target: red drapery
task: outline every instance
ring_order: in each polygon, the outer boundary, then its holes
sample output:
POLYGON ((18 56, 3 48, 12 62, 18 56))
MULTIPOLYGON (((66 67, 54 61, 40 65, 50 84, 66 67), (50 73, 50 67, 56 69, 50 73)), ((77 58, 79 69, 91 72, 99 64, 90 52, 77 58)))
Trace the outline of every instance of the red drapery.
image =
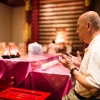
POLYGON ((28 45, 31 41, 31 0, 25 0, 25 26, 24 37, 24 41, 26 44, 26 53, 28 50, 28 45))
POLYGON ((25 25, 25 33, 24 40, 26 43, 26 48, 27 46, 26 50, 27 48, 26 52, 28 49, 28 44, 32 42, 38 42, 38 33, 39 27, 38 29, 39 25, 38 26, 39 18, 39 7, 38 0, 25 0, 25 16, 26 20, 25 25))
POLYGON ((32 8, 32 31, 31 38, 31 42, 38 42, 38 38, 39 30, 39 23, 38 25, 39 21, 39 0, 32 0, 32 6, 31 4, 32 8))

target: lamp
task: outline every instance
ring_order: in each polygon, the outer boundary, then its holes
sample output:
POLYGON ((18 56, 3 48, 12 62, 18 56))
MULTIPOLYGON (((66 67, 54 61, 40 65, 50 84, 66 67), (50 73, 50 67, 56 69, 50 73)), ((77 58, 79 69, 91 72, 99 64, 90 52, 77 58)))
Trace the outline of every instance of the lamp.
POLYGON ((57 28, 56 30, 56 34, 55 43, 57 44, 61 43, 65 43, 66 45, 66 29, 64 28, 57 28))

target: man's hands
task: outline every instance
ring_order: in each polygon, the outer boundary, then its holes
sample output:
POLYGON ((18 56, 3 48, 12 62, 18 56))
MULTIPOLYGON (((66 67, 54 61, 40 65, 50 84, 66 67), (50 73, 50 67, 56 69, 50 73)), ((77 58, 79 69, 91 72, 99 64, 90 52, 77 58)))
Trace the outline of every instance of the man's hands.
POLYGON ((69 53, 63 54, 62 57, 60 55, 59 59, 62 64, 69 69, 75 67, 80 67, 80 66, 82 59, 80 55, 80 53, 81 52, 77 51, 77 57, 74 56, 69 53))
POLYGON ((80 67, 80 66, 82 59, 80 55, 80 53, 81 52, 77 51, 77 57, 73 56, 72 57, 72 61, 75 66, 80 67))
POLYGON ((65 67, 69 69, 70 71, 73 67, 74 69, 73 61, 72 63, 71 57, 68 56, 64 54, 61 56, 59 56, 59 60, 63 65, 65 67))

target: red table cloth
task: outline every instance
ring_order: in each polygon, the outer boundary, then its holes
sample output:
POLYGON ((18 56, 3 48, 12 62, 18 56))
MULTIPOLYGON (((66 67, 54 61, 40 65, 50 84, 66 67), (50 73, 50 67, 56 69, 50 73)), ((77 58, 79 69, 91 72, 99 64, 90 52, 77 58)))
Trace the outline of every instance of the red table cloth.
POLYGON ((46 92, 50 92, 51 94, 48 100, 61 100, 62 96, 63 96, 68 93, 70 89, 72 86, 71 80, 69 72, 69 70, 61 65, 58 59, 59 59, 59 57, 58 55, 52 56, 54 55, 49 55, 45 54, 40 56, 39 55, 35 55, 29 56, 27 55, 19 57, 21 58, 5 59, 0 59, 0 78, 3 78, 7 80, 8 82, 10 76, 14 76, 16 80, 15 83, 15 87, 23 88, 33 90, 41 91, 46 92), (45 69, 42 67, 45 66, 45 69), (53 62, 54 64, 51 63, 53 62), (57 63, 54 63, 55 62, 57 63))

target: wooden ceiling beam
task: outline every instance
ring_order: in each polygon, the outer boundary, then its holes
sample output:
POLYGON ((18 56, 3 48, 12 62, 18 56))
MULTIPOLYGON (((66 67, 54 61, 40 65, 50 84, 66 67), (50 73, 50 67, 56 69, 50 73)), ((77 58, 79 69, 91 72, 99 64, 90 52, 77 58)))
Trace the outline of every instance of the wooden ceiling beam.
POLYGON ((25 4, 25 0, 0 0, 0 2, 1 2, 12 7, 24 6, 25 4))

